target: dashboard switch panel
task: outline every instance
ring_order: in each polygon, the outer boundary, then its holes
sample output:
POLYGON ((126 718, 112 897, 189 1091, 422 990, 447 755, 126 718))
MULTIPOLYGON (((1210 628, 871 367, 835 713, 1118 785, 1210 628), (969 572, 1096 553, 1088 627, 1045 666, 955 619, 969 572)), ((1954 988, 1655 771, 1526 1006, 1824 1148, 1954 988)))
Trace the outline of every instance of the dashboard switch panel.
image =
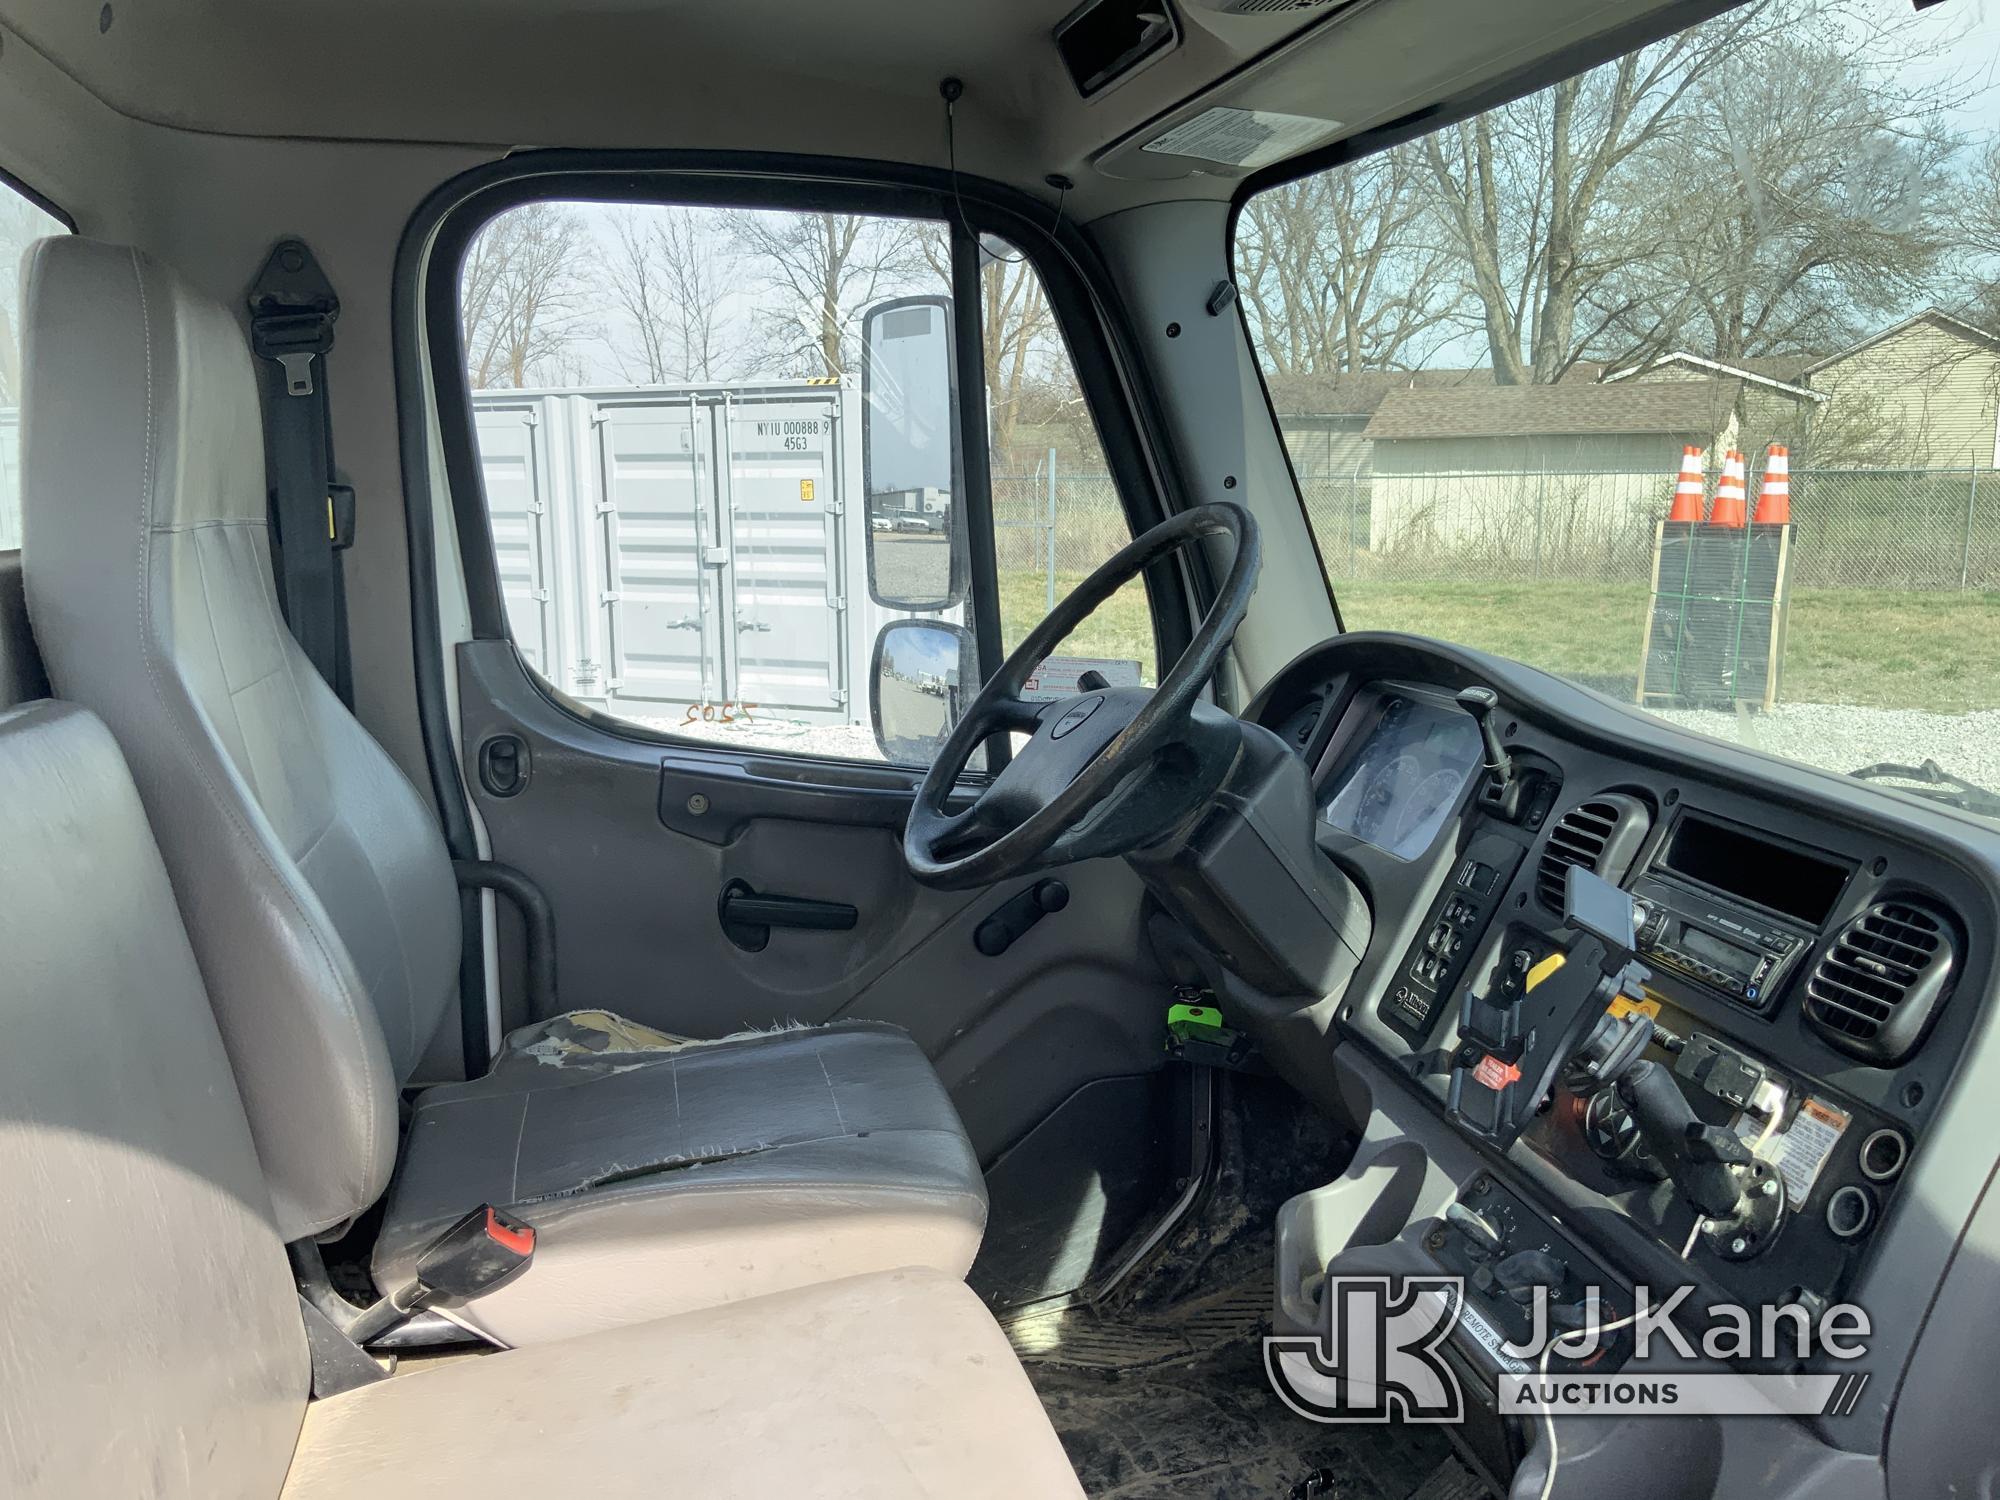
POLYGON ((1446 1001, 1458 985, 1520 863, 1524 850, 1510 839, 1488 834, 1475 837, 1459 857, 1451 880, 1436 901, 1418 937, 1395 974, 1376 1012, 1381 1020, 1415 1042, 1427 1037, 1446 1001))

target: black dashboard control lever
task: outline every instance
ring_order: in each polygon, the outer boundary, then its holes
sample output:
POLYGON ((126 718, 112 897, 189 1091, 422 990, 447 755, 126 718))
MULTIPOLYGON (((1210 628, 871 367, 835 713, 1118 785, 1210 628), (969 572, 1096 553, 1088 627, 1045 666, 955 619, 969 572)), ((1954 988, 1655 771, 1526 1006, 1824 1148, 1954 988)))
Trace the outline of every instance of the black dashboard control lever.
POLYGON ((1502 743, 1493 719, 1499 701, 1493 689, 1482 686, 1469 686, 1457 692, 1456 702, 1474 718, 1481 736, 1488 779, 1480 794, 1480 801, 1511 822, 1518 818, 1523 790, 1521 780, 1516 775, 1512 759, 1502 743))
POLYGON ((1512 1145, 1550 1091, 1560 1071, 1593 1036, 1613 1001, 1622 994, 1637 998, 1650 971, 1635 962, 1631 897, 1579 865, 1566 870, 1565 920, 1579 935, 1566 952, 1543 962, 1546 972, 1515 995, 1503 987, 1501 1003, 1466 992, 1460 1004, 1458 1044, 1447 1099, 1448 1112, 1469 1132, 1504 1149, 1512 1145))
POLYGON ((1498 1254, 1505 1249, 1505 1242, 1499 1230, 1491 1221, 1461 1202, 1455 1201, 1447 1206, 1444 1216, 1446 1223, 1464 1235, 1477 1250, 1487 1255, 1498 1254))
POLYGON ((1495 1266, 1495 1280, 1500 1289, 1512 1300, 1523 1305, 1531 1303, 1535 1288, 1545 1288, 1551 1301, 1556 1301, 1567 1280, 1567 1268, 1561 1259, 1543 1249, 1527 1249, 1508 1255, 1495 1266))
POLYGON ((1065 882, 1055 878, 1046 878, 1011 897, 979 924, 974 933, 974 947, 984 956, 997 958, 1044 917, 1064 910, 1070 902, 1070 892, 1065 882))

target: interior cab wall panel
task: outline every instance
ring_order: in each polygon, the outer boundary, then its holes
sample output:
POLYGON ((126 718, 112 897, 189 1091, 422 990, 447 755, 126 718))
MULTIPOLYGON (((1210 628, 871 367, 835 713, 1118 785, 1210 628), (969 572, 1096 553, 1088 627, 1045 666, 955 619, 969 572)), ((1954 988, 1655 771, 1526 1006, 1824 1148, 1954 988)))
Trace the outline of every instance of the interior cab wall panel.
POLYGON ((277 237, 296 234, 310 243, 343 300, 330 367, 336 461, 357 494, 358 534, 346 565, 358 717, 420 788, 430 786, 417 719, 395 384, 391 355, 391 282, 398 243, 411 214, 436 185, 502 152, 492 148, 227 136, 173 128, 117 112, 0 22, 0 165, 73 216, 81 233, 140 247, 231 307, 241 308, 248 287, 277 237))

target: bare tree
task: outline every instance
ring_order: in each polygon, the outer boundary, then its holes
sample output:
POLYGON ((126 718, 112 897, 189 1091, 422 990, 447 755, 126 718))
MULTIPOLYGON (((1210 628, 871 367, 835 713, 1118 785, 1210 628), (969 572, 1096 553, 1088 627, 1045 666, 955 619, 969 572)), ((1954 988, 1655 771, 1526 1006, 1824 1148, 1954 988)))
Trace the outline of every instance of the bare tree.
POLYGON ((915 222, 827 212, 743 211, 730 216, 730 233, 738 249, 762 271, 770 286, 755 317, 773 358, 801 374, 838 377, 853 366, 853 325, 866 305, 903 290, 924 274, 923 231, 915 222))
POLYGON ((1967 320, 1988 331, 2000 331, 2000 138, 1987 142, 1966 173, 1958 194, 1959 212, 1957 230, 1966 259, 1959 275, 1963 288, 1957 300, 1967 320))
POLYGON ((1617 173, 1679 122, 1685 99, 1708 63, 1744 38, 1748 21, 1726 16, 1426 138, 1423 145, 1440 213, 1452 232, 1474 299, 1497 383, 1553 383, 1589 354, 1607 328, 1629 325, 1642 305, 1634 298, 1608 301, 1602 296, 1612 275, 1657 250, 1674 231, 1671 209, 1686 183, 1664 184, 1654 206, 1668 217, 1617 213, 1611 196, 1617 173))
POLYGON ((708 382, 728 377, 729 370, 723 358, 723 301, 730 287, 733 256, 713 212, 691 208, 629 208, 612 215, 605 255, 605 279, 630 333, 613 343, 614 354, 629 378, 655 384, 677 379, 708 382))
POLYGON ((1724 361, 1764 355, 1830 351, 1930 300, 1932 284, 1953 242, 1952 211, 1958 196, 1950 169, 1960 145, 1947 117, 1961 96, 1949 83, 1914 88, 1902 81, 1909 58, 1895 54, 1891 37, 1858 57, 1844 37, 1803 20, 1715 62, 1690 95, 1686 121, 1634 172, 1636 190, 1657 205, 1660 183, 1688 184, 1660 252, 1606 279, 1646 307, 1649 320, 1682 346, 1724 361))
POLYGON ((563 204, 539 201, 506 212, 487 223, 468 250, 461 277, 461 335, 473 388, 521 387, 580 368, 572 346, 589 332, 584 320, 589 303, 589 278, 584 264, 589 232, 580 216, 563 204))
POLYGON ((1936 61, 1952 39, 1922 17, 1887 18, 1854 0, 1763 0, 1428 138, 1423 144, 1440 211, 1456 242, 1498 382, 1553 382, 1586 358, 1630 366, 1678 344, 1723 359, 1837 344, 1842 333, 1904 305, 1935 268, 1942 247, 1938 201, 1957 144, 1944 119, 1969 93, 1961 82, 1911 84, 1911 64, 1936 61))
POLYGON ((1399 147, 1343 170, 1312 175, 1256 196, 1246 207, 1236 235, 1237 284, 1268 369, 1278 375, 1308 375, 1402 368, 1425 363, 1457 308, 1461 293, 1450 277, 1451 263, 1426 188, 1421 154, 1413 147, 1399 147))
POLYGON ((997 455, 1009 454, 1018 426, 1031 415, 1030 405, 1048 406, 1044 388, 1055 374, 1067 373, 1067 357, 1051 314, 1042 280, 1032 265, 1019 254, 1010 259, 989 259, 981 275, 983 345, 991 450, 997 455))

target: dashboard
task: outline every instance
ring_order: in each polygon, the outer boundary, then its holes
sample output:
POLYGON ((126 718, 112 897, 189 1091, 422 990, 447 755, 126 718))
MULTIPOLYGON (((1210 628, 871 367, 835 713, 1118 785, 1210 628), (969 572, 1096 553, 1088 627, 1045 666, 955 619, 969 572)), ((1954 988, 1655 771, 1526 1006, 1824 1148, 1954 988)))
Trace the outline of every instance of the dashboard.
MULTIPOLYGON (((1362 894, 1374 919, 1365 953, 1339 1000, 1329 1046, 1360 1048, 1493 1168, 1493 1196, 1463 1208, 1480 1226, 1468 1240, 1439 1231, 1437 1258, 1469 1277, 1500 1254, 1478 1244, 1498 1215, 1628 1286, 1693 1268, 1708 1301, 1815 1308, 1853 1297, 1866 1279, 1894 1274, 1890 1241, 1915 1171, 1965 1098, 1959 1066, 1983 1029, 1999 903, 1990 838, 1964 818, 1909 806, 1858 783, 1687 734, 1535 670, 1417 637, 1362 633, 1335 638, 1288 665, 1245 715, 1280 736, 1311 773, 1316 847, 1362 894), (1669 1161, 1618 1089, 1572 1089, 1566 1072, 1543 1093, 1481 1048, 1477 1018, 1518 1007, 1554 957, 1578 951, 1564 903, 1574 866, 1629 894, 1641 983, 1612 1006, 1651 1025, 1643 1060, 1670 1081, 1697 1134, 1758 1188, 1756 1211, 1726 1221, 1689 1201, 1686 1164, 1669 1161), (1500 1130, 1494 1104, 1523 1090, 1520 1128, 1500 1130), (1496 771, 1482 728, 1502 750, 1496 771)), ((1495 1298, 1488 1320, 1505 1323, 1508 1302, 1495 1298)), ((1991 1165, 1991 1135, 1975 1143, 1991 1165)))

